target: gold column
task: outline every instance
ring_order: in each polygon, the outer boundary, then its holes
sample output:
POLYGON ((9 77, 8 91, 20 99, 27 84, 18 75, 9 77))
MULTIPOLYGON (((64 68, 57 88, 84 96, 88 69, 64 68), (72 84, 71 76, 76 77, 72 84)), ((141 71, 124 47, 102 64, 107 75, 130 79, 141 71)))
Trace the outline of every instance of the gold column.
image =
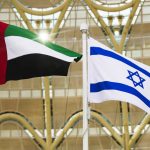
POLYGON ((148 114, 147 114, 142 121, 139 127, 138 128, 138 129, 135 133, 131 138, 129 142, 129 146, 131 147, 136 141, 140 135, 146 124, 147 125, 150 121, 150 115, 148 114))
MULTIPOLYGON (((105 7, 101 5, 99 5, 95 3, 91 0, 85 0, 89 7, 92 11, 95 16, 98 20, 105 31, 109 37, 111 41, 112 42, 114 47, 117 52, 122 53, 123 47, 124 49, 125 40, 127 36, 129 29, 130 29, 133 18, 138 7, 140 2, 140 0, 134 0, 131 2, 122 6, 117 7, 113 8, 109 7, 105 7), (121 42, 119 43, 118 44, 112 32, 108 26, 106 24, 101 16, 98 12, 98 10, 101 10, 109 12, 115 12, 127 9, 128 8, 132 7, 132 10, 127 22, 125 26, 124 27, 122 34, 121 42)), ((123 102, 122 101, 123 118, 124 136, 123 141, 124 139, 124 146, 125 150, 129 150, 129 139, 128 122, 128 118, 127 103, 123 102)))
POLYGON ((1 114, 0 115, 0 123, 6 121, 10 121, 10 120, 12 121, 19 122, 22 126, 23 127, 29 130, 32 135, 40 145, 41 145, 44 149, 46 145, 44 144, 46 144, 44 140, 36 133, 34 129, 28 121, 22 116, 20 115, 22 114, 17 114, 12 112, 8 113, 9 112, 1 114))
MULTIPOLYGON (((47 99, 45 99, 46 103, 45 102, 46 106, 46 110, 48 111, 45 112, 47 116, 46 118, 49 119, 45 122, 47 122, 47 129, 46 127, 47 131, 48 132, 46 133, 51 135, 51 114, 50 107, 51 103, 50 105, 49 90, 49 81, 47 76, 44 80, 44 84, 46 89, 44 90, 47 90, 47 94, 44 96, 48 95, 47 96, 47 98, 45 97, 47 99)), ((68 0, 65 6, 61 12, 61 14, 60 14, 58 19, 54 27, 51 32, 50 40, 53 41, 55 38, 59 29, 59 27, 63 19, 66 12, 71 1, 72 0, 68 0)), ((49 150, 48 149, 50 146, 50 150, 51 150, 55 149, 53 148, 52 139, 49 135, 49 138, 47 135, 47 137, 49 141, 47 143, 47 149, 45 150, 49 150)))
POLYGON ((124 144, 124 148, 125 150, 129 150, 130 149, 129 146, 129 136, 128 121, 128 112, 127 103, 126 102, 122 102, 122 106, 123 112, 122 116, 123 128, 123 134, 124 144))
MULTIPOLYGON (((16 8, 18 12, 26 24, 29 29, 30 30, 34 32, 34 30, 31 24, 27 18, 25 14, 25 12, 28 13, 35 15, 43 16, 44 15, 49 15, 59 11, 61 11, 61 13, 59 17, 55 26, 51 32, 51 40, 54 40, 55 37, 57 32, 58 32, 60 24, 61 23, 63 19, 67 9, 71 1, 72 0, 65 0, 65 2, 60 6, 53 9, 49 11, 36 11, 29 9, 25 7, 17 0, 11 0, 14 5, 16 8)), ((51 114, 50 105, 49 88, 49 78, 47 77, 44 78, 45 96, 45 121, 47 137, 46 138, 46 145, 44 146, 45 150, 49 150, 53 149, 52 146, 51 128, 51 114)))
POLYGON ((51 112, 50 108, 51 104, 49 93, 49 77, 44 77, 44 81, 45 93, 45 106, 44 104, 45 108, 44 106, 45 110, 45 119, 46 133, 47 137, 46 135, 46 149, 44 150, 51 150, 52 148, 51 149, 52 145, 52 141, 51 130, 51 112))
MULTIPOLYGON (((62 130, 62 132, 60 134, 55 140, 52 145, 53 149, 57 147, 64 137, 65 133, 66 134, 70 127, 71 127, 82 118, 83 114, 83 112, 79 112, 75 114, 74 114, 66 124, 62 130)), ((102 125, 106 127, 118 143, 122 146, 123 146, 123 140, 120 135, 119 136, 116 132, 111 126, 105 119, 103 116, 98 113, 94 111, 91 111, 91 118, 94 119, 98 120, 101 124, 102 122, 102 125)))

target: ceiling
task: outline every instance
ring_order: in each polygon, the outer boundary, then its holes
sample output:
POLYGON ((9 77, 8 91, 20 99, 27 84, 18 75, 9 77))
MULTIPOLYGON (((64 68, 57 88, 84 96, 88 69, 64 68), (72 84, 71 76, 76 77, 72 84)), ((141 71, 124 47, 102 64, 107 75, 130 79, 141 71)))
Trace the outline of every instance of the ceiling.
POLYGON ((95 1, 105 4, 113 4, 124 3, 128 0, 95 0, 95 1))
MULTIPOLYGON (((53 7, 57 5, 58 4, 62 3, 64 0, 17 0, 19 1, 26 6, 33 8, 44 8, 53 7)), ((128 0, 94 0, 103 4, 117 4, 124 3, 128 0)), ((81 0, 77 0, 79 1, 81 0)))
POLYGON ((36 8, 46 8, 51 6, 52 7, 61 2, 64 2, 61 0, 19 0, 21 3, 29 7, 36 8))

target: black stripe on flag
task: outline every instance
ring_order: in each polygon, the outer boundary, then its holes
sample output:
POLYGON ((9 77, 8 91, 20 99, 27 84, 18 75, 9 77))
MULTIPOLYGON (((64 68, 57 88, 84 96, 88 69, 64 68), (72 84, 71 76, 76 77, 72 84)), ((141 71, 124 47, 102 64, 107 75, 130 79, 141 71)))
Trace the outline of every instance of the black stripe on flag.
POLYGON ((14 59, 8 60, 7 65, 6 79, 7 81, 12 80, 26 79, 34 77, 46 76, 57 75, 66 76, 68 72, 68 67, 69 69, 70 62, 67 62, 50 56, 39 54, 28 54, 30 55, 26 55, 19 57, 18 57, 14 59))

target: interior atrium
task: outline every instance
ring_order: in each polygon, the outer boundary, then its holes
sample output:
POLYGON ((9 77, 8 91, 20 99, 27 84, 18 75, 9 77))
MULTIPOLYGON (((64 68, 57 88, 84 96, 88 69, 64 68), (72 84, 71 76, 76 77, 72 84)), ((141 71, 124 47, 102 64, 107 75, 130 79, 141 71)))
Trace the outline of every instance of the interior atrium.
MULTIPOLYGON (((126 56, 134 59, 147 65, 150 65, 150 0, 0 0, 0 21, 23 28, 27 29, 39 35, 44 40, 48 40, 76 52, 82 54, 83 45, 82 44, 82 33, 80 27, 82 23, 88 24, 88 36, 93 38, 114 50, 126 56)), ((75 62, 70 65, 69 71, 67 76, 57 76, 41 77, 15 81, 8 81, 6 84, 0 85, 0 150, 51 150, 55 149, 60 150, 82 150, 83 148, 82 112, 83 103, 82 101, 83 95, 82 58, 79 62, 75 62)), ((117 101, 108 101, 101 103, 90 103, 90 118, 88 122, 89 128, 89 150, 150 150, 150 117, 146 112, 131 104, 121 102, 117 101)))

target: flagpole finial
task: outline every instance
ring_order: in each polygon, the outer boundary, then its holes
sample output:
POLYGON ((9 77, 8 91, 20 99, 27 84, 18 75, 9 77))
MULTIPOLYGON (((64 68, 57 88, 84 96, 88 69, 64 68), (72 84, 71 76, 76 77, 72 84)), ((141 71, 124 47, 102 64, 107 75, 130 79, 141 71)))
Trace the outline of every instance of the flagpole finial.
POLYGON ((88 25, 86 23, 82 23, 80 26, 80 31, 85 32, 87 32, 88 28, 88 25))

